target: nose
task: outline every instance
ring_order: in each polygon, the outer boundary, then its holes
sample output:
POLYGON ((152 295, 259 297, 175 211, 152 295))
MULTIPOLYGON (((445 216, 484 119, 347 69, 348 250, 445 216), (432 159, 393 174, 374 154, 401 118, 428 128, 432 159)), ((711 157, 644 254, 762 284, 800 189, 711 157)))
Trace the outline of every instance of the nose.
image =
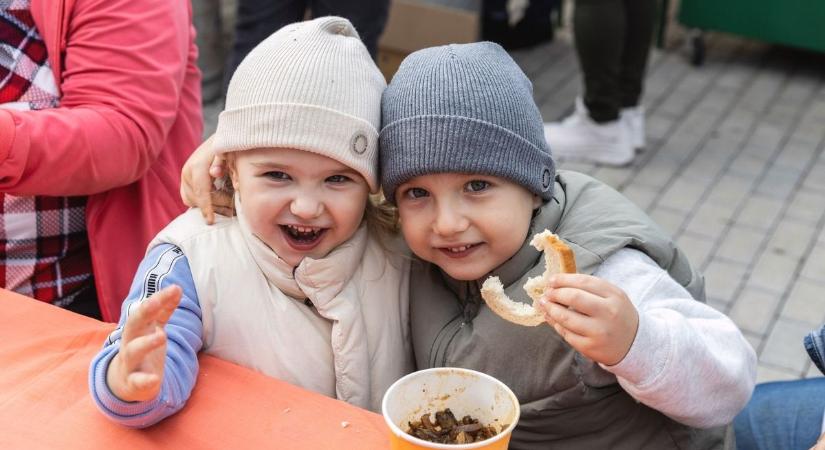
POLYGON ((313 219, 318 217, 322 214, 324 209, 323 202, 314 196, 310 195, 297 195, 290 204, 290 212, 297 217, 303 219, 313 219))
POLYGON ((469 221, 459 208, 451 202, 440 203, 436 212, 436 217, 433 226, 433 231, 439 235, 444 236, 451 236, 465 231, 469 226, 469 221))

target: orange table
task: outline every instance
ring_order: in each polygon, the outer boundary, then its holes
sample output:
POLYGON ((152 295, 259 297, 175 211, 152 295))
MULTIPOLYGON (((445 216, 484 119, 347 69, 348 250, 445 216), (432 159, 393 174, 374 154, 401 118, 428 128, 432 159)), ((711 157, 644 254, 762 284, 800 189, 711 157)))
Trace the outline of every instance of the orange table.
POLYGON ((197 449, 219 448, 256 449, 383 449, 389 446, 388 435, 381 416, 265 376, 245 368, 205 355, 200 356, 200 371, 195 389, 186 407, 177 414, 148 429, 132 430, 113 423, 98 412, 88 391, 88 365, 114 325, 98 321, 0 289, 0 449, 197 449))

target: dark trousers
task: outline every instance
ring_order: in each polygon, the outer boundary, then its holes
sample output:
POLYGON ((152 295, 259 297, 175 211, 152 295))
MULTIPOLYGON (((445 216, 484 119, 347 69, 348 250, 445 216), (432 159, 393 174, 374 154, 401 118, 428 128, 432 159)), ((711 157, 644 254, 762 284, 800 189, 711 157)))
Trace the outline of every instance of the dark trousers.
POLYGON ((383 30, 387 17, 389 0, 239 0, 235 34, 235 42, 228 59, 224 82, 227 86, 232 75, 245 56, 259 43, 274 32, 286 25, 303 19, 307 8, 311 10, 313 17, 334 15, 350 19, 373 58, 376 56, 378 40, 383 30))
POLYGON ((602 123, 618 119, 620 108, 636 106, 641 96, 645 71, 654 28, 657 6, 656 0, 576 0, 574 7, 574 33, 577 52, 584 80, 584 102, 593 120, 602 123))
POLYGON ((482 0, 482 7, 481 28, 482 39, 500 43, 505 49, 512 50, 533 46, 552 39, 554 34, 554 25, 551 19, 552 12, 559 9, 561 0, 530 0, 522 19, 512 27, 509 23, 509 15, 507 9, 508 0, 482 0))
POLYGON ((71 303, 65 306, 65 309, 90 317, 100 320, 102 319, 96 289, 94 282, 94 278, 91 278, 85 288, 80 291, 71 303))

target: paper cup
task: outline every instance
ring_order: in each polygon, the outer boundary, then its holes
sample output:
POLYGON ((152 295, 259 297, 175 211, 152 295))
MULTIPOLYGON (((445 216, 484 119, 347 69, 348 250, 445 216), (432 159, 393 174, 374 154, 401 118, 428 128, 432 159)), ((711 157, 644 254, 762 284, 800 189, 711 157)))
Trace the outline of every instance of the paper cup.
POLYGON ((383 416, 390 429, 391 450, 410 449, 506 449, 512 433, 519 419, 520 411, 518 400, 511 390, 502 382, 486 374, 467 369, 457 368, 433 368, 412 373, 396 381, 385 393, 382 403, 383 416), (467 415, 479 420, 480 425, 493 425, 499 433, 490 439, 468 444, 437 444, 417 438, 407 433, 409 422, 419 421, 422 415, 428 413, 433 414, 448 407, 458 419, 467 415))

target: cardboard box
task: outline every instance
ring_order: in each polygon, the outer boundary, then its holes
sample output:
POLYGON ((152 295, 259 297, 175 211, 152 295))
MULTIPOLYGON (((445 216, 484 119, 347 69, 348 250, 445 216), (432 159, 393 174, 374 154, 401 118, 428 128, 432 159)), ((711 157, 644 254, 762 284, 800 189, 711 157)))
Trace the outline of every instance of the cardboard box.
MULTIPOLYGON (((379 42, 378 65, 388 82, 406 56, 410 53, 423 48, 454 43, 466 43, 478 41, 480 34, 480 13, 478 9, 466 9, 420 0, 392 0, 384 32, 379 42)), ((463 2, 472 5, 474 2, 463 2)))

